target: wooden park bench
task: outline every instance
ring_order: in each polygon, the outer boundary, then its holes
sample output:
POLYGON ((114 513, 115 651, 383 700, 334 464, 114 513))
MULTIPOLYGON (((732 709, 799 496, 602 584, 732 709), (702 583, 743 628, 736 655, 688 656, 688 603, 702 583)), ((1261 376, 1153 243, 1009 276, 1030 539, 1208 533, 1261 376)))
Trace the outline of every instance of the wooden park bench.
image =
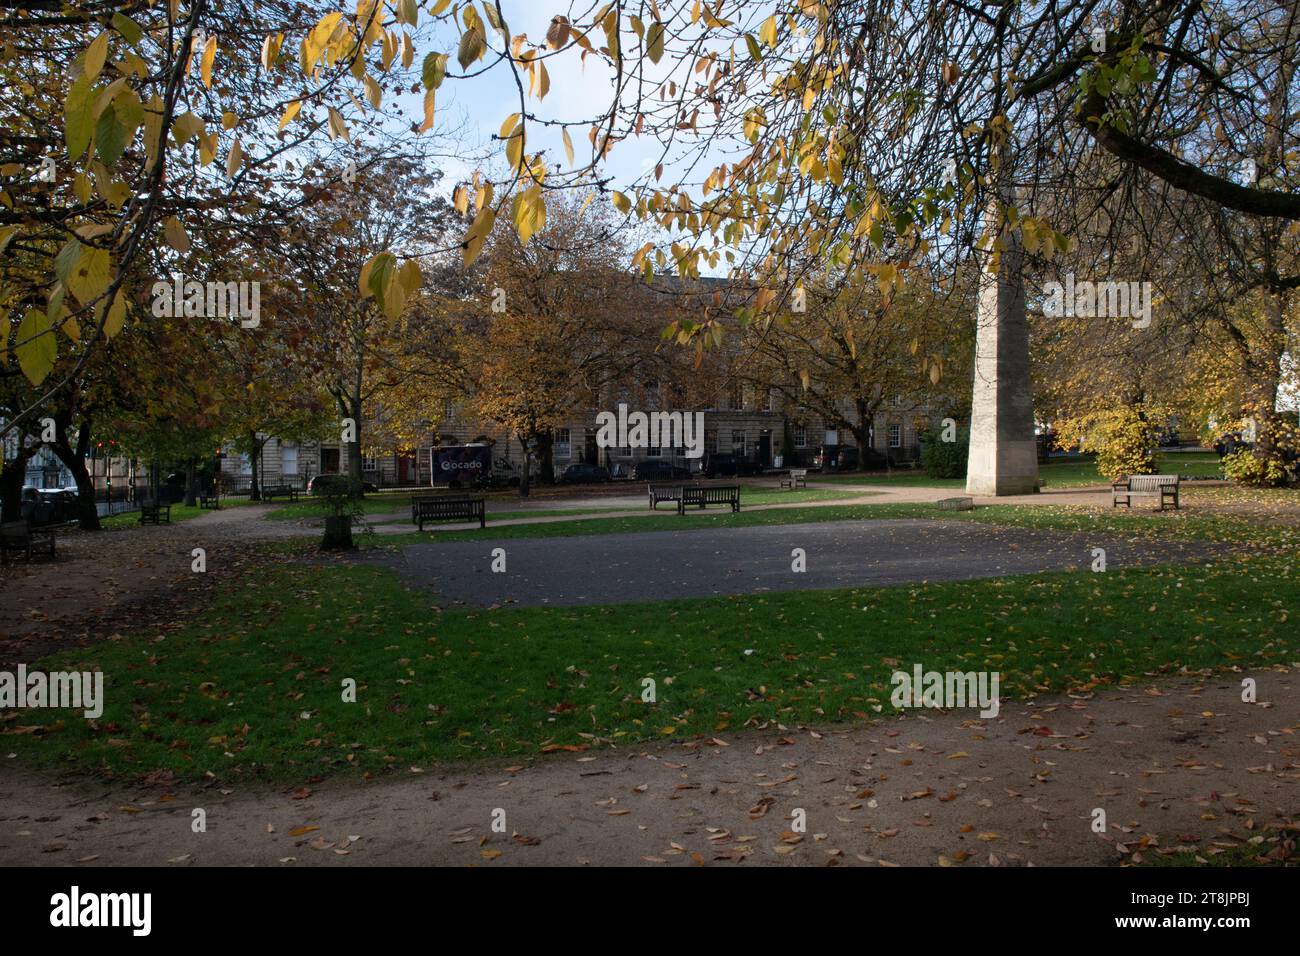
POLYGON ((220 492, 214 492, 210 494, 200 494, 199 499, 199 505, 201 509, 220 510, 220 492))
POLYGON ((478 520, 481 528, 485 527, 485 498, 476 498, 439 496, 412 499, 412 519, 417 525, 422 532, 425 521, 469 521, 478 520))
POLYGON ((1179 510, 1179 475, 1132 475, 1112 484, 1112 507, 1116 507, 1121 500, 1130 508, 1132 497, 1150 497, 1159 499, 1161 512, 1165 509, 1166 500, 1172 500, 1175 510, 1179 510))
POLYGON ((687 506, 695 506, 702 509, 709 504, 729 504, 733 513, 740 512, 740 485, 721 485, 715 486, 701 485, 699 486, 684 486, 681 490, 681 496, 678 502, 678 514, 684 514, 687 506))
POLYGON ((140 511, 139 524, 152 523, 156 525, 161 521, 170 524, 170 504, 161 504, 156 500, 147 500, 140 500, 140 511))
POLYGON ((34 532, 28 520, 21 520, 0 524, 0 563, 7 563, 11 552, 24 554, 29 564, 35 553, 47 553, 53 559, 55 555, 55 538, 51 532, 34 532))
POLYGON ((683 486, 679 484, 647 484, 650 510, 657 510, 657 504, 662 501, 677 502, 680 511, 680 505, 683 486))
POLYGON ((298 499, 298 492, 295 488, 285 485, 276 485, 263 489, 262 494, 264 500, 270 501, 277 497, 287 497, 291 502, 296 503, 298 499))
POLYGON ((808 471, 806 468, 790 468, 787 476, 781 479, 780 488, 793 490, 799 487, 807 488, 806 478, 808 471))

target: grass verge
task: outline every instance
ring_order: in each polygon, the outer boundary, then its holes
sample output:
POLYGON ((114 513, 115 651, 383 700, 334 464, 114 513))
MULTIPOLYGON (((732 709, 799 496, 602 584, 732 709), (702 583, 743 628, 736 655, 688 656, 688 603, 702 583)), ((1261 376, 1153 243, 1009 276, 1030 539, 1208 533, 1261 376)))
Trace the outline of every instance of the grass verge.
POLYGON ((1300 633, 1286 615, 1300 604, 1300 579, 1293 559, 1269 555, 1194 566, 1048 574, 945 584, 810 591, 588 607, 438 611, 386 569, 347 562, 279 565, 219 596, 208 612, 176 633, 114 637, 45 661, 44 670, 104 670, 107 704, 97 722, 63 710, 11 710, 0 721, 5 748, 27 762, 136 776, 163 769, 184 778, 305 780, 336 773, 373 773, 445 761, 724 733, 775 720, 790 726, 870 719, 891 712, 889 677, 894 669, 999 670, 1004 700, 1150 679, 1156 675, 1237 665, 1255 667, 1300 661, 1300 633), (643 678, 656 681, 657 703, 642 702, 643 678), (346 679, 356 681, 356 703, 343 702, 346 679))

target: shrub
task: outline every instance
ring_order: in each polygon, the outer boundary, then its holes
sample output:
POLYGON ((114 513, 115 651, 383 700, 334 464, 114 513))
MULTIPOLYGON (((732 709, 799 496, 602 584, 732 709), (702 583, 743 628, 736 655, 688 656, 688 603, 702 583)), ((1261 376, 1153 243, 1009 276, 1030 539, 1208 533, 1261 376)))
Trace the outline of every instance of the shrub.
POLYGON ((1287 472, 1285 466, 1278 459, 1256 457, 1251 450, 1242 449, 1227 455, 1222 459, 1224 474, 1230 479, 1241 484, 1257 487, 1275 487, 1285 484, 1287 480, 1287 472))
POLYGON ((942 430, 932 428, 921 436, 921 452, 922 464, 928 476, 934 478, 962 478, 966 476, 969 446, 969 427, 957 430, 955 441, 946 442, 942 440, 942 430))

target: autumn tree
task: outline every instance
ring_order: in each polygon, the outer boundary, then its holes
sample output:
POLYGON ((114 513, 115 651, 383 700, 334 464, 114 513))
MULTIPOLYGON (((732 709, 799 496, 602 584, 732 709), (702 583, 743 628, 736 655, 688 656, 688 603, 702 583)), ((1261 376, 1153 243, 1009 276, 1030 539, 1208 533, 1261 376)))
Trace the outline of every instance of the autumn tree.
POLYGON ((599 404, 614 385, 656 377, 650 368, 664 319, 651 311, 655 297, 627 271, 627 252, 619 223, 608 207, 596 205, 590 193, 551 201, 544 226, 525 242, 515 232, 499 229, 492 235, 479 300, 479 366, 473 403, 481 417, 503 426, 523 444, 537 443, 543 482, 553 480, 553 433, 579 409, 599 404))

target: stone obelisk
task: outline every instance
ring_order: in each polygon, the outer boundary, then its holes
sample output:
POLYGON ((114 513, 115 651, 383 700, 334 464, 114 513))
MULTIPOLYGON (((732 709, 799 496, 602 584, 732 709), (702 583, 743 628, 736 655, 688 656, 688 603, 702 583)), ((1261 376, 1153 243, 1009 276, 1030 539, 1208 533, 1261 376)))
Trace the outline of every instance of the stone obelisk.
POLYGON ((994 496, 1025 494, 1037 491, 1038 471, 1029 365, 1029 345, 1022 270, 1023 254, 1017 229, 1003 235, 1003 246, 995 271, 987 267, 981 270, 977 317, 976 351, 966 492, 971 495, 994 496))

